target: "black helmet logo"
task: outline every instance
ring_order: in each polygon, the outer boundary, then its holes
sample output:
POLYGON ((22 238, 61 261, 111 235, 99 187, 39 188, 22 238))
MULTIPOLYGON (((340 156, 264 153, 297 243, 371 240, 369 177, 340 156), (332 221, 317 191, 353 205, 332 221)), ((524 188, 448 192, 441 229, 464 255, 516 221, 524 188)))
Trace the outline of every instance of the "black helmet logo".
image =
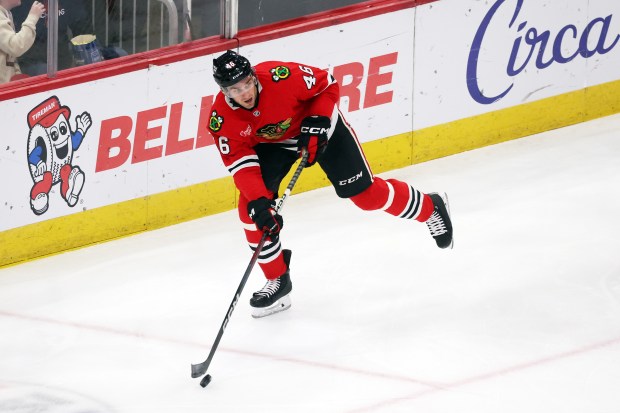
POLYGON ((232 85, 243 79, 253 73, 252 67, 248 59, 230 50, 229 50, 213 60, 213 78, 220 87, 224 88, 232 85))

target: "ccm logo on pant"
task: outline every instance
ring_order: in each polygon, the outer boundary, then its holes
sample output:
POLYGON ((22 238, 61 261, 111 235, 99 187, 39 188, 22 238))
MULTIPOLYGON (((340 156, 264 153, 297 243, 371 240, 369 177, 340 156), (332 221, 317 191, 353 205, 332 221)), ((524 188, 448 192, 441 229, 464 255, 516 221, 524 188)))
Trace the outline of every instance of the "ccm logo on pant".
POLYGON ((342 186, 352 183, 356 181, 361 178, 362 178, 363 174, 363 171, 361 171, 361 172, 354 176, 344 180, 339 181, 339 185, 342 186))
POLYGON ((301 127, 301 133, 306 133, 314 135, 326 134, 328 133, 328 129, 327 128, 317 127, 309 127, 305 126, 301 127))

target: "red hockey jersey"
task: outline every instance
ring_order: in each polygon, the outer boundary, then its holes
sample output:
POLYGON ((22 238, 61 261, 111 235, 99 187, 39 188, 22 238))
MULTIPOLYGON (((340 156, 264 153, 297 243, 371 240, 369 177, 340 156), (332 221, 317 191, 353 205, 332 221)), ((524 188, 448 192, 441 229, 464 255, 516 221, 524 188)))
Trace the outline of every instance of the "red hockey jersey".
POLYGON ((318 115, 332 118, 339 98, 339 86, 327 71, 314 67, 291 62, 268 61, 259 64, 254 67, 259 89, 258 103, 254 109, 248 110, 236 105, 220 91, 217 96, 213 105, 209 124, 209 128, 224 163, 233 177, 236 186, 248 200, 271 196, 263 182, 257 156, 254 147, 259 143, 281 143, 288 140, 294 145, 299 134, 301 121, 307 116, 318 115))

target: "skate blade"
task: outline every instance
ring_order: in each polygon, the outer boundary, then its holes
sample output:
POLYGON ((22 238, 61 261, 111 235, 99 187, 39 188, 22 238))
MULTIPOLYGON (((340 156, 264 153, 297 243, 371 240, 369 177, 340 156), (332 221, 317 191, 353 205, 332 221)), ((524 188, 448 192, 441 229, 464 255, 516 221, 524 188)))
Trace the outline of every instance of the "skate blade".
MULTIPOLYGON (((440 194, 440 195, 442 198, 446 207, 448 214, 451 220, 451 215, 449 202, 447 193, 445 192, 441 193, 440 194)), ((453 249, 454 243, 454 233, 453 231, 451 242, 450 245, 445 249, 453 249)))
POLYGON ((286 295, 275 302, 275 303, 268 307, 260 308, 253 308, 252 318, 261 318, 281 312, 286 310, 291 307, 291 303, 290 296, 286 295))

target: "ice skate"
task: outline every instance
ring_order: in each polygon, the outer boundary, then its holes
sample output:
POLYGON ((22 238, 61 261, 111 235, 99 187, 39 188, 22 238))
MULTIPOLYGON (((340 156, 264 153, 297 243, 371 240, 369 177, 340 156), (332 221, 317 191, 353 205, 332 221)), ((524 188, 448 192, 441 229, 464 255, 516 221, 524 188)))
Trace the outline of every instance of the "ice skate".
POLYGON ((434 210, 430 218, 426 222, 431 234, 435 240, 438 247, 443 249, 448 248, 453 249, 453 230, 450 215, 448 199, 445 193, 442 196, 437 193, 430 193, 429 196, 432 200, 434 205, 434 210))
POLYGON ((267 316, 286 310, 291 307, 290 293, 292 289, 292 284, 290 278, 290 267, 289 267, 292 251, 284 249, 283 254, 287 269, 285 273, 279 277, 273 280, 268 280, 261 290, 255 292, 250 300, 250 304, 253 308, 252 318, 261 318, 267 316))

